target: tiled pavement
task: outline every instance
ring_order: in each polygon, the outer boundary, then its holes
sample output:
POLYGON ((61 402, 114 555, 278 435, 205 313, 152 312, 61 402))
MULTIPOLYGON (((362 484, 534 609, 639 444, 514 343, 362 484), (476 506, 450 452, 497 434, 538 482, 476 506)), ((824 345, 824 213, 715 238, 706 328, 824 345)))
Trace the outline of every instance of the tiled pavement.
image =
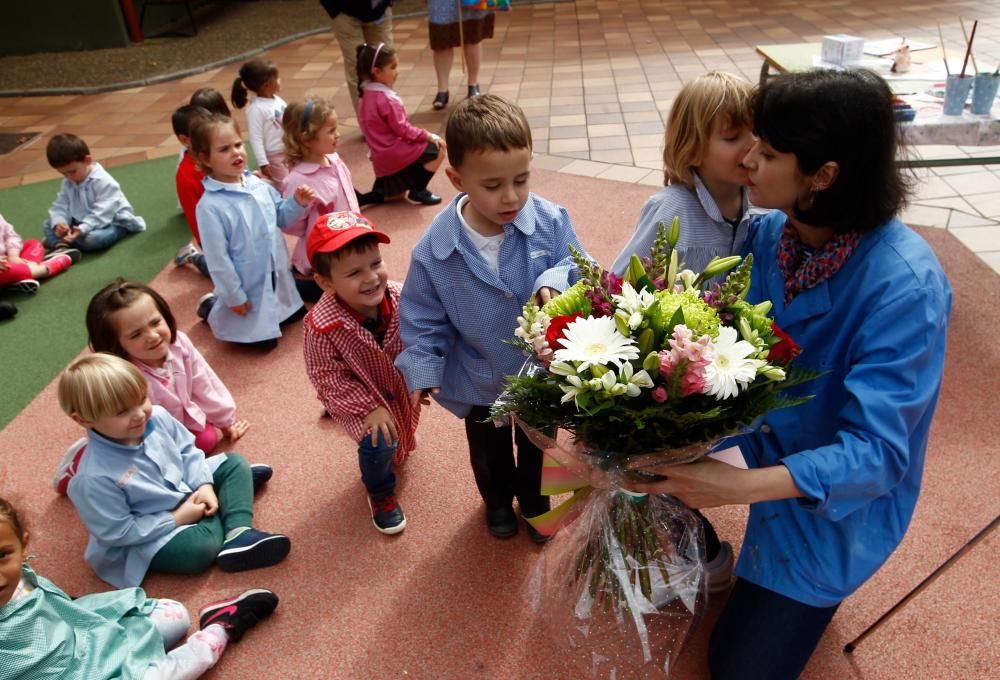
MULTIPOLYGON (((683 81, 712 68, 731 70, 756 81, 761 63, 753 48, 759 44, 817 41, 827 33, 846 32, 874 39, 902 35, 933 40, 941 23, 949 53, 959 54, 963 45, 957 15, 979 20, 976 56, 980 64, 1000 64, 1000 3, 983 1, 937 2, 838 0, 583 0, 519 6, 498 18, 496 37, 484 43, 482 89, 515 99, 527 113, 535 136, 536 166, 569 174, 595 176, 657 187, 662 183, 660 159, 664 116, 683 81)), ((167 83, 105 94, 0 99, 0 131, 40 131, 43 136, 0 159, 0 189, 56 177, 44 159, 45 138, 54 131, 72 131, 88 140, 96 157, 108 166, 177 154, 168 115, 198 87, 209 84, 227 93, 237 66, 233 65, 167 83)), ((946 228, 1000 273, 1000 166, 966 166, 921 171, 917 195, 903 216, 908 223, 946 228)), ((307 93, 332 97, 341 115, 350 111, 339 51, 331 34, 323 33, 275 48, 267 55, 281 68, 284 98, 290 101, 307 93)), ((417 125, 440 128, 447 113, 431 112, 430 103, 436 88, 424 17, 397 19, 394 33, 400 49, 401 73, 398 88, 417 125)), ((923 157, 998 156, 1000 147, 918 147, 923 157)), ((359 142, 354 119, 344 116, 345 143, 359 142)), ((454 96, 465 88, 457 63, 451 81, 454 96)))

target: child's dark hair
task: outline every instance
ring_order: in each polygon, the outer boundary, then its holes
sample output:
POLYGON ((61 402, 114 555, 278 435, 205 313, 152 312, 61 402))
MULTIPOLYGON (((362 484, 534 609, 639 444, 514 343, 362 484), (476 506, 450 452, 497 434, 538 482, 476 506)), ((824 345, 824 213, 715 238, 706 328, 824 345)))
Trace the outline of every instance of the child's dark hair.
POLYGON ((813 175, 827 162, 835 162, 839 167, 835 180, 828 188, 817 193, 811 205, 805 209, 795 208, 795 217, 803 223, 831 228, 840 233, 851 232, 863 233, 878 227, 898 213, 905 204, 910 185, 896 159, 900 140, 892 106, 892 92, 883 79, 871 71, 861 69, 848 71, 816 70, 792 73, 771 79, 753 98, 754 134, 779 152, 795 154, 801 173, 813 175))
POLYGON ((94 352, 106 352, 128 360, 129 356, 119 342, 118 335, 111 321, 111 316, 115 313, 132 306, 146 294, 151 298, 170 330, 170 343, 176 340, 177 325, 169 305, 162 296, 149 286, 138 282, 118 278, 101 290, 91 299, 86 312, 86 325, 89 337, 89 345, 94 352))
POLYGON ((332 260, 338 260, 346 254, 351 253, 362 253, 373 248, 377 248, 380 243, 378 237, 373 234, 366 234, 350 241, 336 251, 328 252, 319 252, 314 254, 311 263, 313 271, 329 279, 331 272, 332 260))
POLYGON ((488 150, 508 151, 515 149, 532 149, 532 139, 530 127, 522 109, 515 104, 495 94, 487 94, 476 97, 471 97, 459 103, 448 117, 445 136, 449 163, 454 168, 460 168, 466 154, 488 150))
POLYGON ((234 80, 231 93, 231 101, 237 109, 241 109, 247 104, 248 96, 248 90, 256 93, 267 83, 278 76, 278 68, 269 60, 262 58, 254 58, 244 63, 240 68, 238 77, 234 80))
POLYGON ((72 134, 65 133, 56 135, 49 140, 46 149, 46 155, 49 165, 54 168, 59 168, 74 162, 84 162, 90 154, 89 146, 80 138, 72 134))
POLYGON ((203 107, 198 105, 188 104, 182 106, 175 110, 171 117, 172 128, 175 135, 189 137, 194 122, 199 119, 206 119, 211 116, 211 112, 203 107))
POLYGON ((0 521, 6 521, 10 526, 18 540, 23 548, 26 544, 27 530, 17 511, 11 503, 0 496, 0 521))
POLYGON ((203 87, 195 91, 191 96, 189 103, 192 105, 200 106, 213 113, 227 116, 231 116, 231 112, 221 92, 214 88, 210 87, 203 87))
POLYGON ((362 44, 356 47, 356 57, 358 81, 358 95, 363 97, 364 91, 363 85, 365 81, 373 81, 373 68, 384 68, 396 54, 396 50, 392 46, 382 43, 374 45, 362 44))
POLYGON ((189 131, 190 150, 200 170, 208 175, 212 169, 203 161, 203 157, 210 157, 212 137, 215 129, 225 125, 232 125, 238 136, 240 132, 239 127, 235 121, 229 117, 218 114, 213 114, 206 118, 196 120, 189 131))

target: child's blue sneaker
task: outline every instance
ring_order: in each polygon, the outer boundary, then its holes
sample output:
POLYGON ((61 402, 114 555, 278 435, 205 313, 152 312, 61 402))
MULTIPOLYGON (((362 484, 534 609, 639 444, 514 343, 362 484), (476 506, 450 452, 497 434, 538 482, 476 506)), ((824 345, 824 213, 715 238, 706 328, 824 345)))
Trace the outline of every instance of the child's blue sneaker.
POLYGON ((245 529, 236 536, 224 542, 222 548, 218 554, 216 561, 220 568, 228 572, 236 572, 272 566, 282 561, 290 551, 290 539, 284 535, 267 533, 250 527, 245 529))
POLYGON ((174 265, 180 267, 191 261, 194 257, 200 253, 200 252, 193 242, 189 242, 179 250, 174 259, 174 265))
POLYGON ((250 466, 252 477, 253 490, 255 494, 270 480, 273 475, 273 468, 266 464, 252 464, 250 466))
POLYGON ((203 320, 207 320, 208 316, 218 297, 213 293, 206 293, 199 301, 196 310, 197 316, 203 320))
POLYGON ((369 494, 368 499, 373 523, 380 532, 391 535, 402 532, 406 526, 406 518, 394 494, 393 492, 381 494, 369 494))

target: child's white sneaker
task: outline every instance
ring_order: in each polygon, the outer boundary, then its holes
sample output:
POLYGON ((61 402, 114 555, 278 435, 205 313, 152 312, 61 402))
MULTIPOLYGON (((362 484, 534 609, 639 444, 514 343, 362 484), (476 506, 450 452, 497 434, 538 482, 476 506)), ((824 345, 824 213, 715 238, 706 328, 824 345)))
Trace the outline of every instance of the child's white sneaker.
POLYGON ((77 471, 88 442, 87 438, 80 438, 73 443, 66 451, 57 469, 56 475, 53 479, 53 486, 56 492, 60 495, 66 495, 69 482, 75 475, 77 471))

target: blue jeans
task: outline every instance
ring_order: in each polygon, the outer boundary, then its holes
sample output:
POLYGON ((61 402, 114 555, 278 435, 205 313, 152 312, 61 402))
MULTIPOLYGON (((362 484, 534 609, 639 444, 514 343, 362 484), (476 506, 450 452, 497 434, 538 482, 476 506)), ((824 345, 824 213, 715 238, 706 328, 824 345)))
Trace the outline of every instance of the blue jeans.
MULTIPOLYGON (((116 224, 110 224, 91 231, 72 242, 72 246, 82 251, 89 252, 105 250, 131 232, 116 224)), ((44 229, 46 244, 51 248, 62 240, 54 232, 52 225, 46 220, 44 229)))
POLYGON ((365 436, 359 444, 358 452, 359 458, 359 465, 364 485, 370 495, 390 493, 394 490, 396 478, 391 466, 393 457, 396 451, 396 444, 387 443, 382 433, 378 433, 378 443, 372 447, 370 434, 365 436))
POLYGON ((792 680, 798 678, 839 606, 816 607, 799 602, 738 577, 712 634, 709 649, 709 662, 712 680, 792 680))

